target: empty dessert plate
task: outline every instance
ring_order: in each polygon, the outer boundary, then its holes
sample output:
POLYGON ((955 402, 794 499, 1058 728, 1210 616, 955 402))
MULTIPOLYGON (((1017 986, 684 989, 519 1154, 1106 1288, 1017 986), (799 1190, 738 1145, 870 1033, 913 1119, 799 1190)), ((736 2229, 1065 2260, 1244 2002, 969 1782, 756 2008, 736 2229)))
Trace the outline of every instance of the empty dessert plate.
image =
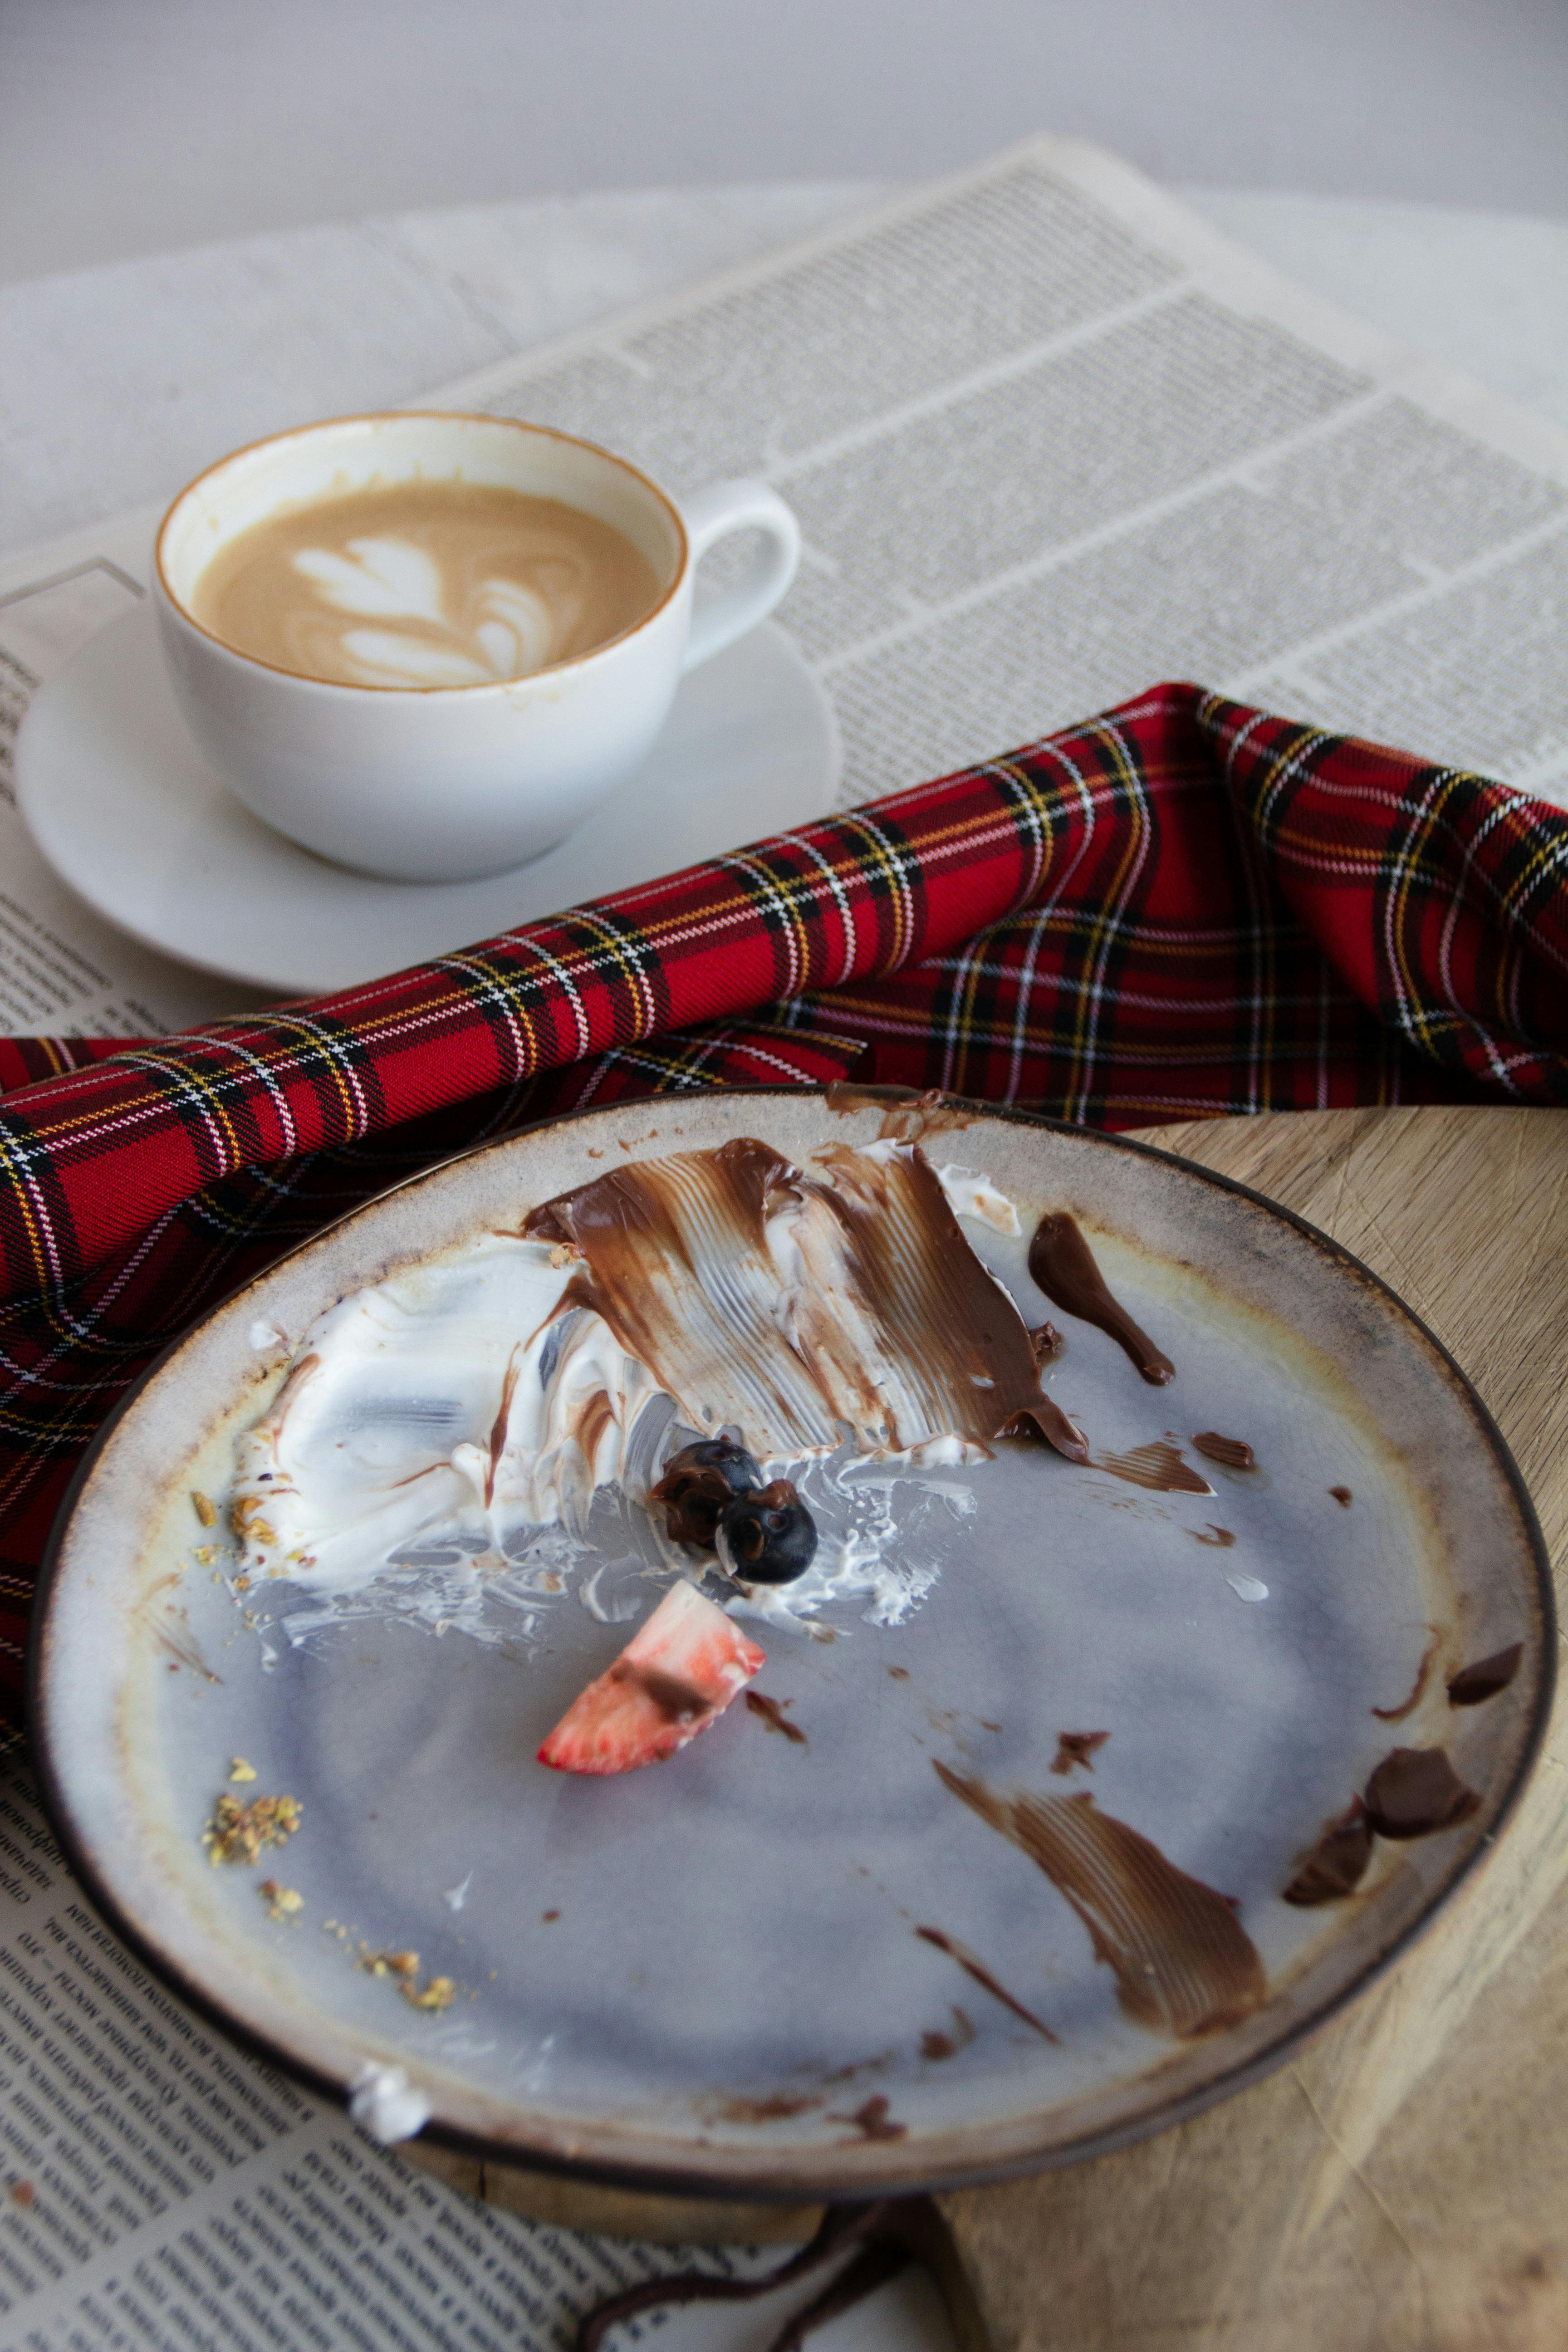
POLYGON ((1529 1768, 1549 1696, 1554 1632, 1540 1531, 1500 1437, 1462 1375, 1398 1298, 1324 1236, 1236 1185, 1140 1145, 956 1104, 899 1105, 841 1090, 726 1093, 608 1107, 485 1147, 363 1207, 207 1316, 142 1381, 97 1444, 58 1528, 36 1643, 36 1726, 52 1811, 96 1900, 158 1969, 227 2026, 340 2095, 368 2060, 403 2067, 440 2138, 501 2157, 671 2189, 797 2200, 964 2181, 1096 2152, 1191 2112, 1271 2065, 1406 1943, 1495 1837, 1529 1768), (766 1655, 747 1693, 667 1761, 600 1778, 538 1763, 540 1742, 701 1553, 679 1554, 640 1493, 684 1430, 767 1437, 817 1520, 817 1558, 798 1582, 748 1593, 710 1572, 705 1586, 766 1655), (994 1384, 1034 1380, 1021 1329, 1035 1335, 1045 1411, 997 1435, 994 1384), (1082 1436, 1083 1462, 1044 1442, 1058 1410, 1082 1436), (552 1485, 518 1432, 553 1428, 552 1485), (593 1195, 524 1233, 531 1210, 588 1186, 593 1195), (616 1271, 596 1251, 617 1217, 616 1271))

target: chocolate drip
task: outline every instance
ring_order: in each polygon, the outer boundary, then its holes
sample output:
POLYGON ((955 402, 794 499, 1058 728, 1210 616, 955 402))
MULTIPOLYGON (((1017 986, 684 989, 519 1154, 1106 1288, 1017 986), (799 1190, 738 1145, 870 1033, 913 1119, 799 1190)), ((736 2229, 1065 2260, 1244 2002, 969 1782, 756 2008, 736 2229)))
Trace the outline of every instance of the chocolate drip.
POLYGON ((1092 1755, 1110 1739, 1110 1731, 1101 1730, 1090 1732, 1063 1732, 1058 1735, 1058 1753, 1049 1769, 1054 1775, 1067 1776, 1077 1767, 1092 1773, 1092 1755))
POLYGON ((1391 1723, 1402 1722, 1415 1710, 1426 1690, 1434 1661, 1441 1645, 1441 1637, 1435 1633, 1422 1654, 1411 1689, 1403 1702, 1392 1708, 1373 1707, 1371 1711, 1377 1719, 1391 1723))
POLYGON ((783 1709, 791 1702, 780 1702, 765 1694, 749 1688, 743 1696, 747 1709, 759 1717, 768 1731, 781 1733, 789 1742, 805 1746, 808 1744, 807 1735, 800 1727, 788 1719, 783 1709))
POLYGON ((1352 1491, 1347 1486, 1337 1485, 1330 1487, 1329 1492, 1343 1509, 1351 1507, 1353 1500, 1352 1491))
POLYGON ((1037 1864, 1080 1917, 1089 1933, 1096 1958, 1113 1969, 1121 2007, 1131 2019, 1151 2030, 1185 2040, 1221 2029, 1251 2013, 1267 1998, 1267 1979, 1260 1958, 1226 1895, 1176 1869, 1150 1840, 1115 1818, 1097 1811, 1092 1796, 1001 1799, 981 1780, 963 1778, 937 1759, 933 1767, 947 1788, 1037 1864))
POLYGON ((1206 1530, 1189 1529, 1194 1539, 1200 1543, 1213 1548, 1233 1548, 1237 1539, 1234 1532, 1211 1522, 1207 1523, 1206 1530))
POLYGON ((1171 1379, 1175 1368, 1110 1293, 1085 1238, 1074 1219, 1063 1211, 1043 1215, 1028 1249, 1028 1271, 1040 1290, 1061 1310, 1102 1329, 1120 1344, 1146 1381, 1161 1386, 1171 1379))
POLYGON ((1113 1454, 1089 1457, 1090 1465, 1152 1491, 1188 1493, 1211 1496, 1215 1490, 1184 1458, 1179 1448, 1167 1440, 1154 1440, 1119 1454, 1113 1454))
POLYGON ((1005 2007, 1048 2042, 1057 2043, 1060 2037, 1009 1992, 970 1948, 941 1929, 921 1925, 914 1931, 917 1936, 949 1956, 977 1983, 1005 2007))
POLYGON ((1450 1705, 1457 1707, 1479 1705, 1502 1692, 1515 1678, 1522 1655, 1522 1644, 1518 1643, 1462 1669, 1450 1679, 1447 1687, 1450 1705))
POLYGON ((1353 1800, 1345 1812, 1329 1822, 1316 1844, 1301 1858, 1296 1874, 1283 1891, 1283 1900, 1298 1907, 1310 1907, 1350 1896, 1365 1873, 1372 1853, 1372 1832, 1360 1797, 1353 1800))
POLYGON ((1382 1837, 1403 1841, 1434 1833, 1462 1822, 1478 1810, 1481 1799, 1457 1776, 1445 1749, 1398 1748, 1394 1749, 1373 1772, 1363 1794, 1370 1826, 1382 1837))
POLYGON ((1210 1431, 1194 1435, 1190 1443, 1199 1454, 1223 1466, 1239 1471, 1251 1471, 1256 1465, 1253 1449, 1247 1442, 1210 1431))

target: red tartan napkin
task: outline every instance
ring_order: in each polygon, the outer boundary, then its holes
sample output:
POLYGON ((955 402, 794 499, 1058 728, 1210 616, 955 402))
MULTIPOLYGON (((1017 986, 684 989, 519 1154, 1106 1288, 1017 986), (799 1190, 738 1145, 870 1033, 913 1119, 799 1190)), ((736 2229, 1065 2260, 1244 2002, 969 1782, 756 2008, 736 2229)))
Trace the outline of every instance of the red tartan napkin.
POLYGON ((559 1110, 677 1088, 857 1078, 942 1088, 1107 1127, 1268 1109, 1463 1099, 1568 1103, 1568 818, 1512 791, 1169 684, 1097 719, 988 763, 360 988, 163 1041, 0 1041, 0 1706, 18 1691, 33 1578, 60 1494, 88 1440, 131 1381, 199 1312, 310 1231, 428 1160, 559 1110))

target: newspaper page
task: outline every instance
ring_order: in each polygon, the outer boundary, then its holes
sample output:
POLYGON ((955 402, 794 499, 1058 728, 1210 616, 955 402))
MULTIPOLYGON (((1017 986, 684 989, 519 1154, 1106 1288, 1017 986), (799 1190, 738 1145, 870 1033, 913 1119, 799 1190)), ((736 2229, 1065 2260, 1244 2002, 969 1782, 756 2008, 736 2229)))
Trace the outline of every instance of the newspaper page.
MULTIPOLYGON (((1281 711, 1466 765, 1568 805, 1568 436, 1287 282, 1112 156, 1078 142, 1047 139, 842 222, 780 253, 440 391, 439 400, 563 426, 633 457, 679 494, 721 475, 761 475, 792 501, 805 526, 803 570, 779 616, 833 697, 847 750, 840 799, 847 805, 1034 739, 1168 677, 1185 677, 1281 711)), ((149 1034, 255 1003, 255 996, 142 949, 81 907, 43 866, 8 801, 0 800, 0 1023, 18 1033, 149 1034)), ((150 509, 0 571, 0 794, 16 727, 38 686, 89 635, 142 593, 154 515, 150 509)))
MULTIPOLYGON (((760 2267, 756 2258, 710 2249, 698 2256, 556 2230, 473 2200, 373 2144, 337 2108, 239 2052, 150 1978, 100 1922, 65 1868, 25 1772, 0 1781, 0 2347, 8 2352, 567 2352, 580 2315, 604 2295, 695 2259, 720 2273, 760 2267)), ((670 2340, 711 2345, 714 2335, 680 2330, 670 2340)))

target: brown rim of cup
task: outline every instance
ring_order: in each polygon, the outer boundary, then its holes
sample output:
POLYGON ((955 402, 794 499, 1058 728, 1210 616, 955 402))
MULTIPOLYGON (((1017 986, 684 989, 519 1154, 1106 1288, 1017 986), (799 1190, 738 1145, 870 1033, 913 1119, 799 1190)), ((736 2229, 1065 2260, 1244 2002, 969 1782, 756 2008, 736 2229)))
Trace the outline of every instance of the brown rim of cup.
POLYGON ((321 419, 262 436, 233 449, 192 478, 174 498, 161 520, 154 540, 153 562, 156 582, 171 606, 190 627, 237 661, 338 694, 472 695, 496 692, 584 665, 636 635, 664 610, 678 591, 690 563, 690 543, 684 520, 671 496, 633 462, 584 437, 523 419, 487 415, 481 412, 420 409, 351 413, 321 419), (626 628, 584 653, 524 674, 523 678, 494 679, 458 686, 363 684, 320 678, 237 649, 201 623, 170 584, 163 564, 164 537, 176 509, 200 485, 237 460, 270 446, 337 426, 420 419, 490 425, 572 444, 622 469, 650 493, 674 522, 680 554, 672 581, 652 607, 626 628))

